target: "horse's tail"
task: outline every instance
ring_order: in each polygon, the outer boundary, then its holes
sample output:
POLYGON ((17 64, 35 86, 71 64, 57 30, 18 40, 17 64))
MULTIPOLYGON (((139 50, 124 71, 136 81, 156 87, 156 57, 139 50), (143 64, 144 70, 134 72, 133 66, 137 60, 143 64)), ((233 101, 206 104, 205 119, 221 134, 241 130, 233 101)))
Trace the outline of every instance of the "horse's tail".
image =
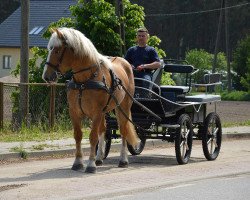
MULTIPOLYGON (((122 137, 124 137, 129 144, 133 146, 135 146, 137 145, 139 140, 138 141, 138 137, 133 124, 128 120, 124 120, 124 118, 126 117, 122 116, 122 120, 120 115, 119 120, 120 130, 122 137)), ((132 121, 131 113, 130 110, 127 116, 132 121)), ((121 116, 123 114, 120 113, 121 116)))
MULTIPOLYGON (((134 125, 130 122, 128 120, 127 124, 128 128, 127 129, 127 135, 126 139, 129 144, 133 146, 133 147, 137 145, 139 140, 138 141, 138 136, 135 130, 134 125)), ((132 120, 131 113, 129 119, 132 120)))

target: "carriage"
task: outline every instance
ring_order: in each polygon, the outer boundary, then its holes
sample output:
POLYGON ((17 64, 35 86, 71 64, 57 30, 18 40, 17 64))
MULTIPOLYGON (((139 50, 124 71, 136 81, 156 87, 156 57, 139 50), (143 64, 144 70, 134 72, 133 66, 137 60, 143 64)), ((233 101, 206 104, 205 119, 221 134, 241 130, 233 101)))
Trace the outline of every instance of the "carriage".
MULTIPOLYGON (((169 60, 164 60, 163 66, 155 71, 153 75, 152 82, 144 79, 135 78, 135 91, 132 109, 132 120, 140 140, 139 144, 135 147, 127 145, 129 152, 133 155, 139 155, 143 150, 148 139, 159 139, 170 142, 174 142, 176 158, 179 164, 184 164, 188 163, 191 153, 193 140, 202 140, 203 153, 207 160, 215 160, 218 156, 220 151, 222 136, 222 130, 220 118, 216 111, 216 105, 221 99, 220 95, 210 92, 215 89, 216 85, 220 85, 220 74, 208 74, 204 76, 204 83, 200 84, 192 84, 193 77, 199 71, 185 61, 169 60), (174 86, 166 85, 160 85, 160 81, 162 76, 163 71, 171 73, 172 78, 179 84, 174 86), (204 94, 189 95, 192 87, 201 87, 205 90, 204 94), (208 112, 208 106, 212 107, 213 112, 208 112), (145 81, 148 88, 145 87, 145 81)), ((106 114, 107 129, 105 139, 105 158, 107 157, 110 150, 112 139, 120 137, 118 130, 118 126, 116 118, 112 113, 106 114)))
MULTIPOLYGON (((143 79, 134 79, 133 72, 130 64, 124 59, 120 57, 106 57, 99 53, 91 41, 87 38, 80 31, 70 28, 51 29, 52 34, 48 44, 48 55, 42 76, 43 80, 49 83, 54 83, 61 77, 71 76, 71 80, 66 83, 67 87, 67 97, 69 108, 69 112, 73 127, 76 146, 75 159, 73 163, 72 170, 80 170, 84 169, 83 154, 81 146, 82 136, 82 118, 87 117, 92 120, 92 125, 89 137, 90 139, 90 151, 88 163, 85 172, 90 173, 95 173, 98 166, 103 165, 103 160, 109 153, 112 138, 118 137, 118 126, 122 141, 118 167, 128 167, 128 160, 126 144, 129 143, 128 148, 132 155, 137 155, 142 152, 147 139, 160 139, 171 142, 175 142, 175 146, 176 156, 178 163, 183 164, 187 163, 191 154, 193 138, 202 140, 202 144, 205 157, 209 160, 215 160, 219 154, 221 144, 222 132, 220 120, 219 116, 214 112, 207 114, 207 104, 214 104, 216 109, 216 102, 220 101, 220 96, 212 94, 196 95, 192 96, 187 94, 191 91, 192 83, 192 77, 197 71, 194 67, 186 63, 170 62, 166 61, 162 68, 157 69, 154 73, 153 77, 153 81, 147 81, 143 79), (178 79, 175 83, 186 81, 179 86, 160 85, 161 76, 163 71, 169 72, 178 79), (141 140, 137 146, 137 134, 141 140), (115 109, 115 116, 111 113, 115 109), (174 75, 179 72, 181 75, 174 75)), ((198 86, 213 88, 216 84, 221 84, 217 81, 219 73, 206 76, 207 84, 198 86)))

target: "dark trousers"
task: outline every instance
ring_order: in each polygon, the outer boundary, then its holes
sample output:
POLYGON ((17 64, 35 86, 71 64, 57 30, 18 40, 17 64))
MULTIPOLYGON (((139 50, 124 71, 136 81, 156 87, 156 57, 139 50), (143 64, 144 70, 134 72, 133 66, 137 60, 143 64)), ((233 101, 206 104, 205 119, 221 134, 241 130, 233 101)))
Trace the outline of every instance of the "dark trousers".
MULTIPOLYGON (((135 77, 145 79, 149 81, 152 81, 152 73, 148 72, 135 72, 134 75, 135 77)), ((138 86, 146 88, 150 88, 149 87, 150 84, 146 81, 139 81, 141 82, 137 84, 139 85, 135 84, 138 86)))

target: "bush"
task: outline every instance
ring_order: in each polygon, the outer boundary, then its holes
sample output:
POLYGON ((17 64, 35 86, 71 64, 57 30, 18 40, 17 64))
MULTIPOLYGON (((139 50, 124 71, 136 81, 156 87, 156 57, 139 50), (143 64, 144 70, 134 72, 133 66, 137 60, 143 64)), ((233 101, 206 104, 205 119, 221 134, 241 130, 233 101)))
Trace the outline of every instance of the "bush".
MULTIPOLYGON (((199 71, 195 76, 193 81, 197 83, 202 82, 204 74, 209 73, 211 73, 213 64, 213 61, 214 55, 209 53, 202 49, 193 49, 186 52, 186 56, 185 58, 188 62, 190 64, 199 69, 199 71)), ((224 54, 225 53, 219 52, 217 56, 216 72, 221 73, 223 74, 226 70, 226 58, 224 54)))
POLYGON ((250 91, 250 35, 248 35, 245 39, 241 40, 237 45, 235 52, 234 50, 233 58, 233 62, 232 66, 234 70, 237 74, 234 80, 235 83, 234 88, 238 90, 250 91))
POLYGON ((227 92, 222 92, 221 95, 222 100, 235 101, 250 101, 250 94, 249 92, 241 91, 234 91, 229 93, 227 92))

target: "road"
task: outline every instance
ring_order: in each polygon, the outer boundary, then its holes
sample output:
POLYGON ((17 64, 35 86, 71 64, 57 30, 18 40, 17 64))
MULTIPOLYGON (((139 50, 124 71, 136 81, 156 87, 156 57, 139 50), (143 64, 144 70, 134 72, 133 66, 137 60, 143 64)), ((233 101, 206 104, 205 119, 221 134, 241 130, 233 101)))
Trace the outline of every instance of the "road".
POLYGON ((110 154, 102 167, 98 167, 98 174, 87 174, 70 170, 71 165, 73 162, 73 157, 68 158, 41 160, 33 160, 3 164, 0 167, 0 200, 25 199, 58 199, 62 200, 67 199, 126 199, 215 199, 213 198, 226 199, 249 199, 250 173, 250 150, 249 139, 243 140, 229 140, 223 141, 220 155, 216 161, 206 161, 203 155, 200 142, 196 140, 192 153, 192 157, 190 161, 187 165, 177 165, 175 157, 173 144, 163 143, 160 148, 156 147, 151 147, 144 150, 141 155, 136 157, 130 156, 130 164, 129 168, 122 169, 117 167, 119 156, 116 152, 110 154))

